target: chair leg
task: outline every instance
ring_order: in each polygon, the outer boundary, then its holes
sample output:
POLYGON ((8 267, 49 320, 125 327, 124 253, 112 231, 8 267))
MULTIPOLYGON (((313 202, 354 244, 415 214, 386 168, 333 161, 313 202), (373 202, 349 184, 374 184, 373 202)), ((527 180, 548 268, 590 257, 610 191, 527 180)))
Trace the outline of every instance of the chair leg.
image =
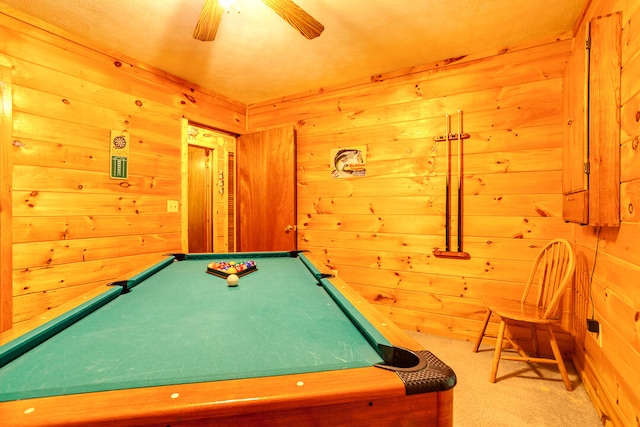
POLYGON ((534 351, 535 356, 539 358, 539 349, 537 336, 537 332, 535 324, 531 323, 529 324, 530 328, 531 334, 534 351))
POLYGON ((572 385, 570 380, 558 345, 554 334, 552 330, 551 325, 546 325, 547 330, 549 337, 552 350, 565 386, 566 390, 572 391, 572 385))
POLYGON ((493 360, 490 378, 490 383, 495 383, 496 381, 497 372, 502 348, 505 331, 506 327, 506 323, 504 319, 500 319, 500 323, 497 338, 493 360))
POLYGON ((486 332, 486 329, 488 325, 492 312, 491 310, 487 309, 484 320, 483 321, 483 325, 477 338, 473 349, 473 352, 478 352, 480 346, 486 332))

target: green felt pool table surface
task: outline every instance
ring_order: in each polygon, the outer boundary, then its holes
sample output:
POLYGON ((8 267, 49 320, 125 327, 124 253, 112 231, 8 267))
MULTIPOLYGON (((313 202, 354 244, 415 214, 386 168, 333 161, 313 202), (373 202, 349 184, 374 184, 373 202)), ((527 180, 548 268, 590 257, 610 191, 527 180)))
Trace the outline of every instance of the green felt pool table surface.
POLYGON ((241 277, 238 287, 229 287, 224 279, 205 273, 212 256, 172 262, 130 290, 9 364, 0 370, 0 399, 7 400, 73 393, 201 381, 209 381, 370 366, 382 362, 381 357, 299 259, 288 256, 260 257, 259 253, 225 258, 235 261, 253 259, 258 270, 241 277))

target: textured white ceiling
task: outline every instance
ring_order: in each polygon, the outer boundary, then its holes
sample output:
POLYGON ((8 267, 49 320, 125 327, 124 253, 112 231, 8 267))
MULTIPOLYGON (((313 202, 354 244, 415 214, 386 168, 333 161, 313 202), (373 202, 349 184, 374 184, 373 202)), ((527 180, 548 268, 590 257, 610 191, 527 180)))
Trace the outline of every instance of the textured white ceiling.
POLYGON ((295 0, 297 4, 326 26, 321 36, 312 40, 304 38, 259 0, 237 0, 241 12, 224 13, 216 39, 210 43, 193 40, 192 33, 205 0, 0 0, 10 6, 109 49, 126 55, 233 99, 249 104, 379 74, 456 57, 497 51, 507 46, 563 34, 571 30, 587 0, 295 0))

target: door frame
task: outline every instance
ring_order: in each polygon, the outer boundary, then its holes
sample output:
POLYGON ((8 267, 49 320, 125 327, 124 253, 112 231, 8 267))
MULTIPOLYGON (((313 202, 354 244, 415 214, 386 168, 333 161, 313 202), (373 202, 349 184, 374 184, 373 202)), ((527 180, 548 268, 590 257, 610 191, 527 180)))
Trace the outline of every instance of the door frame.
MULTIPOLYGON (((236 189, 231 187, 227 178, 228 170, 225 169, 223 178, 221 179, 215 177, 218 172, 217 166, 221 160, 221 153, 224 153, 225 159, 228 159, 228 153, 235 153, 236 149, 236 136, 220 130, 195 122, 190 122, 187 118, 182 118, 181 121, 181 199, 180 203, 181 207, 181 251, 186 253, 189 252, 188 206, 188 183, 189 175, 188 171, 189 161, 188 149, 190 145, 211 149, 213 152, 213 162, 214 168, 213 173, 215 182, 213 194, 212 219, 212 237, 214 240, 218 230, 215 218, 215 205, 222 195, 217 191, 222 188, 225 200, 231 189, 235 197, 236 189), (196 142, 189 139, 189 125, 208 130, 215 133, 216 138, 199 138, 196 142)), ((218 251, 214 242, 214 251, 218 251)), ((237 234, 233 239, 237 242, 237 234)), ((233 230, 237 229, 234 222, 233 230)), ((236 221, 235 214, 232 221, 236 221)), ((225 165, 228 163, 224 161, 225 165)))

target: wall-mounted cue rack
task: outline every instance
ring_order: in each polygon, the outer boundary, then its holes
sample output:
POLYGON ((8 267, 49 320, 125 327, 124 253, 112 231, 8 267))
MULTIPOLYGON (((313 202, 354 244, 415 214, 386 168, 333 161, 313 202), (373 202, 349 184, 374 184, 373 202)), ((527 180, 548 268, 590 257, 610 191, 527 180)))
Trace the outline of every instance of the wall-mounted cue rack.
POLYGON ((445 142, 446 152, 446 169, 445 178, 446 188, 445 195, 446 199, 445 204, 445 250, 441 250, 437 249, 433 251, 434 256, 439 258, 470 259, 470 254, 462 250, 462 145, 462 140, 470 138, 470 134, 462 132, 462 111, 458 109, 457 117, 458 121, 458 126, 457 133, 452 133, 450 127, 450 118, 449 114, 445 114, 445 134, 434 137, 435 142, 445 142), (457 250, 453 251, 451 247, 451 192, 450 188, 451 162, 451 141, 457 141, 457 250))

